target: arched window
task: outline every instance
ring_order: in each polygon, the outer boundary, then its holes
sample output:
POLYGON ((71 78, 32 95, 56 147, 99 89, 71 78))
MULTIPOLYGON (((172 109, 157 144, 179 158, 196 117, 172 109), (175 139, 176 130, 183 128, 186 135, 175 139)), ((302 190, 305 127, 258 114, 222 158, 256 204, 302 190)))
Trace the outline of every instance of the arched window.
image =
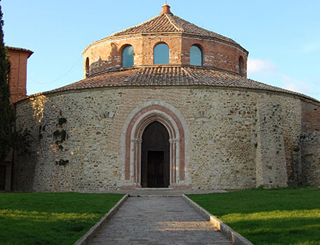
POLYGON ((193 45, 190 49, 190 65, 197 66, 202 66, 203 61, 202 52, 201 48, 199 46, 195 45, 193 45))
POLYGON ((242 56, 240 56, 239 59, 238 65, 239 71, 239 73, 242 77, 244 74, 244 61, 242 56))
POLYGON ((89 75, 89 59, 87 56, 85 67, 86 73, 86 77, 90 76, 89 75))
POLYGON ((168 45, 164 43, 159 43, 154 49, 154 64, 169 64, 169 47, 168 45))
POLYGON ((134 65, 134 50, 133 46, 129 45, 125 47, 122 52, 122 67, 130 67, 134 65))

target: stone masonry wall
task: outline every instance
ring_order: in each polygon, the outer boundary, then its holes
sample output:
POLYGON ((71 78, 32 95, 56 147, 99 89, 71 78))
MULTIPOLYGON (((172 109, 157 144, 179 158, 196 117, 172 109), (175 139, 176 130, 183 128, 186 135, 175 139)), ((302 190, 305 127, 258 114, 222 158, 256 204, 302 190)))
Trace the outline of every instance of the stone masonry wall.
POLYGON ((286 187, 288 184, 288 174, 293 161, 292 156, 293 148, 298 138, 301 118, 300 113, 301 109, 299 100, 292 100, 288 104, 288 99, 283 96, 279 96, 263 94, 258 101, 257 134, 258 138, 257 143, 257 186, 272 187, 286 187))
POLYGON ((191 90, 190 107, 192 112, 189 129, 190 131, 191 159, 189 169, 192 184, 194 189, 228 189, 249 188, 255 186, 255 137, 254 133, 255 129, 256 99, 254 93, 242 91, 224 90, 209 89, 205 90, 191 90))
POLYGON ((28 157, 17 159, 16 180, 16 190, 53 191, 98 191, 120 189, 123 184, 123 167, 124 157, 121 152, 121 138, 123 127, 129 114, 138 107, 150 101, 162 101, 173 106, 182 114, 188 125, 189 131, 187 149, 186 182, 194 189, 234 189, 253 188, 267 182, 268 187, 285 186, 287 181, 286 170, 290 164, 292 151, 299 134, 301 108, 300 101, 293 97, 252 91, 209 87, 156 87, 106 88, 64 92, 39 96, 25 100, 17 104, 17 128, 30 128, 35 140, 28 157), (62 138, 62 132, 66 133, 64 142, 62 138), (264 122, 264 117, 268 117, 268 122, 264 122), (294 134, 290 129, 297 130, 294 134))
POLYGON ((302 105, 303 110, 302 117, 303 121, 302 126, 302 133, 300 139, 301 156, 301 160, 303 164, 300 175, 301 180, 299 184, 308 183, 316 187, 320 187, 320 103, 315 102, 308 100, 303 100, 302 105))

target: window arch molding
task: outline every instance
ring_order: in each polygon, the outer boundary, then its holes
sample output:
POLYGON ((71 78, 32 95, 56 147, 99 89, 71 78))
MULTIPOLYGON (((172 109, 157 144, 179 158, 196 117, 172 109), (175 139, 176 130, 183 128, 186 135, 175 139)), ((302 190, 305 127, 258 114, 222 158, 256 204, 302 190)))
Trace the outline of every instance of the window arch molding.
POLYGON ((190 65, 195 66, 202 66, 203 64, 203 49, 201 45, 197 44, 193 44, 190 48, 190 65))
POLYGON ((122 46, 121 51, 121 63, 122 67, 129 67, 134 66, 134 47, 132 45, 128 44, 122 46))
POLYGON ((154 53, 154 62, 152 62, 156 65, 167 64, 169 64, 170 56, 170 49, 168 44, 164 42, 160 42, 156 44, 153 49, 154 53))

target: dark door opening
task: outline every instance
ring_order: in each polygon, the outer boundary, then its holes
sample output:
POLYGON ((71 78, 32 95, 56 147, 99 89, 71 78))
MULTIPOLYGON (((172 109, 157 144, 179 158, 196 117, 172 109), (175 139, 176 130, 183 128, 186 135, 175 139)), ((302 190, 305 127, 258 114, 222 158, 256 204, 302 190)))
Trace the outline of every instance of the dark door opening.
POLYGON ((6 166, 2 166, 4 165, 0 166, 0 190, 5 190, 6 174, 6 166))
POLYGON ((143 134, 142 138, 141 171, 141 183, 142 187, 148 187, 152 188, 161 187, 169 187, 169 176, 170 164, 169 151, 170 147, 169 140, 169 135, 166 128, 162 124, 158 122, 153 122, 146 128, 143 134))
POLYGON ((147 156, 147 166, 148 164, 147 173, 147 186, 150 187, 164 187, 164 151, 148 151, 147 156))

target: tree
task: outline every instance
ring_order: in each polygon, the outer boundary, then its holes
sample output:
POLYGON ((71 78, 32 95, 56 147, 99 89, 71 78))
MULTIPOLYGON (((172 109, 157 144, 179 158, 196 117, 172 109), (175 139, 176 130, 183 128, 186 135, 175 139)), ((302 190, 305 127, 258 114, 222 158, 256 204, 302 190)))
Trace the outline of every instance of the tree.
POLYGON ((3 16, 1 6, 0 4, 0 163, 3 163, 10 151, 13 141, 13 127, 15 118, 12 106, 10 104, 10 88, 8 82, 7 70, 8 66, 8 59, 6 54, 6 50, 4 45, 3 34, 3 28, 4 23, 2 19, 3 16))

